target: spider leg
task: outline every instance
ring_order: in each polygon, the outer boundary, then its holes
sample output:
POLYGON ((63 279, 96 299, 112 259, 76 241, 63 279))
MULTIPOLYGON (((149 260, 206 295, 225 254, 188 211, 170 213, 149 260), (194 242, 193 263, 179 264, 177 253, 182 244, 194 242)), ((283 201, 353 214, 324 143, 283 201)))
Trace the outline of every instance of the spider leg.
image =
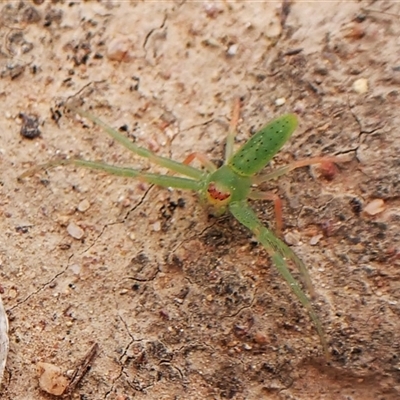
POLYGON ((228 163, 231 158, 233 154, 234 141, 236 134, 236 130, 240 115, 240 106, 241 106, 239 97, 238 99, 237 97, 234 102, 231 121, 230 122, 229 131, 227 137, 225 151, 225 164, 229 164, 228 163))
POLYGON ((183 160, 183 164, 188 165, 195 159, 197 159, 206 169, 209 173, 216 171, 217 169, 216 165, 210 160, 208 158, 205 154, 198 152, 194 152, 190 154, 183 160))
POLYGON ((100 162, 91 161, 76 159, 70 159, 66 160, 57 160, 31 168, 19 177, 22 178, 32 175, 41 170, 61 165, 72 165, 103 171, 110 174, 125 177, 134 177, 141 181, 164 187, 170 187, 191 190, 199 191, 201 187, 201 182, 193 179, 173 176, 147 173, 135 169, 115 166, 100 162))
POLYGON ((252 181, 253 184, 260 184, 270 180, 272 180, 286 174, 291 171, 301 167, 313 165, 317 164, 321 164, 325 169, 332 169, 332 167, 335 163, 346 162, 349 160, 338 157, 328 157, 315 157, 301 160, 293 162, 285 166, 281 167, 270 173, 265 174, 261 174, 254 177, 252 181))
POLYGON ((138 155, 145 158, 158 165, 180 174, 196 179, 201 179, 203 176, 203 172, 191 166, 157 155, 148 149, 137 145, 129 140, 129 139, 90 113, 74 107, 68 107, 71 111, 75 112, 81 116, 88 119, 103 129, 112 137, 126 148, 138 155))
POLYGON ((269 254, 278 271, 288 284, 301 303, 307 310, 312 321, 318 333, 326 357, 329 358, 328 347, 323 329, 320 321, 316 313, 313 308, 309 299, 303 291, 298 283, 291 273, 285 258, 293 262, 299 269, 305 280, 307 289, 313 293, 310 277, 304 264, 287 245, 275 236, 272 231, 263 226, 252 209, 248 205, 246 200, 239 202, 234 202, 229 205, 230 211, 237 220, 253 232, 259 242, 262 244, 269 254))
POLYGON ((282 231, 283 224, 282 201, 278 195, 274 193, 270 192, 263 192, 252 189, 248 197, 254 200, 266 200, 274 202, 274 209, 276 224, 276 231, 279 236, 281 235, 282 231))

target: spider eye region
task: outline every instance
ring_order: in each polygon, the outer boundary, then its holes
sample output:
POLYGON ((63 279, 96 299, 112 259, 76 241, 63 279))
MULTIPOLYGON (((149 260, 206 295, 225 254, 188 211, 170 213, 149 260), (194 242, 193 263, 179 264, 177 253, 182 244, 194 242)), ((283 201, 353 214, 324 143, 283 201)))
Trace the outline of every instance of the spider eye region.
POLYGON ((203 197, 209 205, 213 206, 220 210, 224 209, 233 202, 242 201, 246 199, 251 188, 251 178, 240 176, 227 165, 224 165, 210 175, 206 181, 202 191, 203 197))
POLYGON ((231 196, 231 192, 224 187, 222 187, 214 182, 210 182, 208 185, 207 190, 207 196, 210 203, 216 205, 221 205, 226 204, 231 196))

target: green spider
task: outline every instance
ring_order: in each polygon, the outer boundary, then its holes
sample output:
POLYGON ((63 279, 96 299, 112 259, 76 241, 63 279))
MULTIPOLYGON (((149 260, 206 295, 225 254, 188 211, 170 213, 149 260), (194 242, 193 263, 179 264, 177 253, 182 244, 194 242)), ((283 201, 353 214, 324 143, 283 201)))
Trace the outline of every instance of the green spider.
POLYGON ((70 106, 70 110, 91 121, 106 131, 111 137, 136 154, 185 177, 147 173, 129 168, 115 166, 103 163, 78 159, 58 160, 40 165, 25 172, 21 177, 31 175, 39 170, 59 165, 73 165, 100 170, 119 176, 134 177, 146 182, 160 186, 191 190, 198 192, 202 201, 210 206, 217 216, 228 210, 241 223, 249 229, 268 252, 277 269, 301 303, 307 310, 320 338, 325 355, 329 357, 327 342, 321 323, 308 298, 290 271, 286 259, 294 263, 301 273, 306 287, 313 297, 314 292, 306 266, 300 258, 281 240, 269 229, 263 225, 249 205, 247 199, 264 199, 274 201, 278 232, 280 233, 282 224, 281 200, 274 194, 259 192, 254 186, 279 177, 297 168, 314 164, 331 164, 344 161, 335 157, 318 157, 297 161, 267 174, 258 174, 289 139, 297 126, 297 117, 293 114, 287 114, 275 119, 262 128, 233 154, 233 149, 236 127, 239 117, 240 102, 236 101, 226 144, 224 163, 219 169, 202 153, 192 153, 181 163, 158 155, 147 149, 137 145, 90 113, 70 106), (205 167, 203 171, 189 165, 196 158, 205 167))

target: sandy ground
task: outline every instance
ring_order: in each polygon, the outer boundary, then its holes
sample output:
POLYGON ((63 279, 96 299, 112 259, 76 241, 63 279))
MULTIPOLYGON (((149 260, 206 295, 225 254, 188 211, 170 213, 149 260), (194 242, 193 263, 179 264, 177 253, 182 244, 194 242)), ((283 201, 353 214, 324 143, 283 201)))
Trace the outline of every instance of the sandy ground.
MULTIPOLYGON (((59 366, 68 379, 94 344, 99 347, 90 369, 69 396, 75 399, 309 399, 400 399, 400 227, 400 112, 400 6, 394 2, 295 2, 282 13, 281 2, 124 1, 76 2, 40 1, 2 1, 0 13, 0 257, 2 298, 10 320, 10 351, 0 398, 17 400, 54 398, 39 388, 37 369, 41 361, 59 366), (131 154, 92 125, 64 112, 60 105, 73 96, 84 101, 84 107, 154 152, 180 160, 193 151, 206 152, 216 163, 221 160, 234 97, 244 99, 236 143, 242 143, 267 121, 286 112, 297 112, 301 123, 289 143, 273 160, 274 167, 306 156, 341 155, 350 159, 327 179, 318 167, 304 168, 280 179, 270 188, 284 200, 284 238, 307 264, 318 294, 315 304, 326 331, 332 360, 326 364, 317 334, 306 313, 249 232, 229 216, 218 219, 209 216, 194 193, 156 188, 136 181, 72 167, 61 167, 37 173, 21 182, 16 178, 28 168, 55 158, 74 156, 166 173, 131 154)), ((252 202, 264 224, 275 225, 270 203, 252 202)))

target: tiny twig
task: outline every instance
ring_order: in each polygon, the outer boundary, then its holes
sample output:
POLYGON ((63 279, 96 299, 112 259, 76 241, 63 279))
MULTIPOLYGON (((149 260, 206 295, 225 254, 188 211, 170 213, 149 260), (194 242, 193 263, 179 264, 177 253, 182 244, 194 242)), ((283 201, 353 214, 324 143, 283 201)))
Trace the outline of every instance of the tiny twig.
POLYGON ((86 374, 89 370, 91 366, 93 360, 97 354, 99 347, 97 343, 95 343, 88 352, 78 364, 74 370, 72 377, 69 384, 65 389, 62 395, 63 398, 69 397, 86 374))

